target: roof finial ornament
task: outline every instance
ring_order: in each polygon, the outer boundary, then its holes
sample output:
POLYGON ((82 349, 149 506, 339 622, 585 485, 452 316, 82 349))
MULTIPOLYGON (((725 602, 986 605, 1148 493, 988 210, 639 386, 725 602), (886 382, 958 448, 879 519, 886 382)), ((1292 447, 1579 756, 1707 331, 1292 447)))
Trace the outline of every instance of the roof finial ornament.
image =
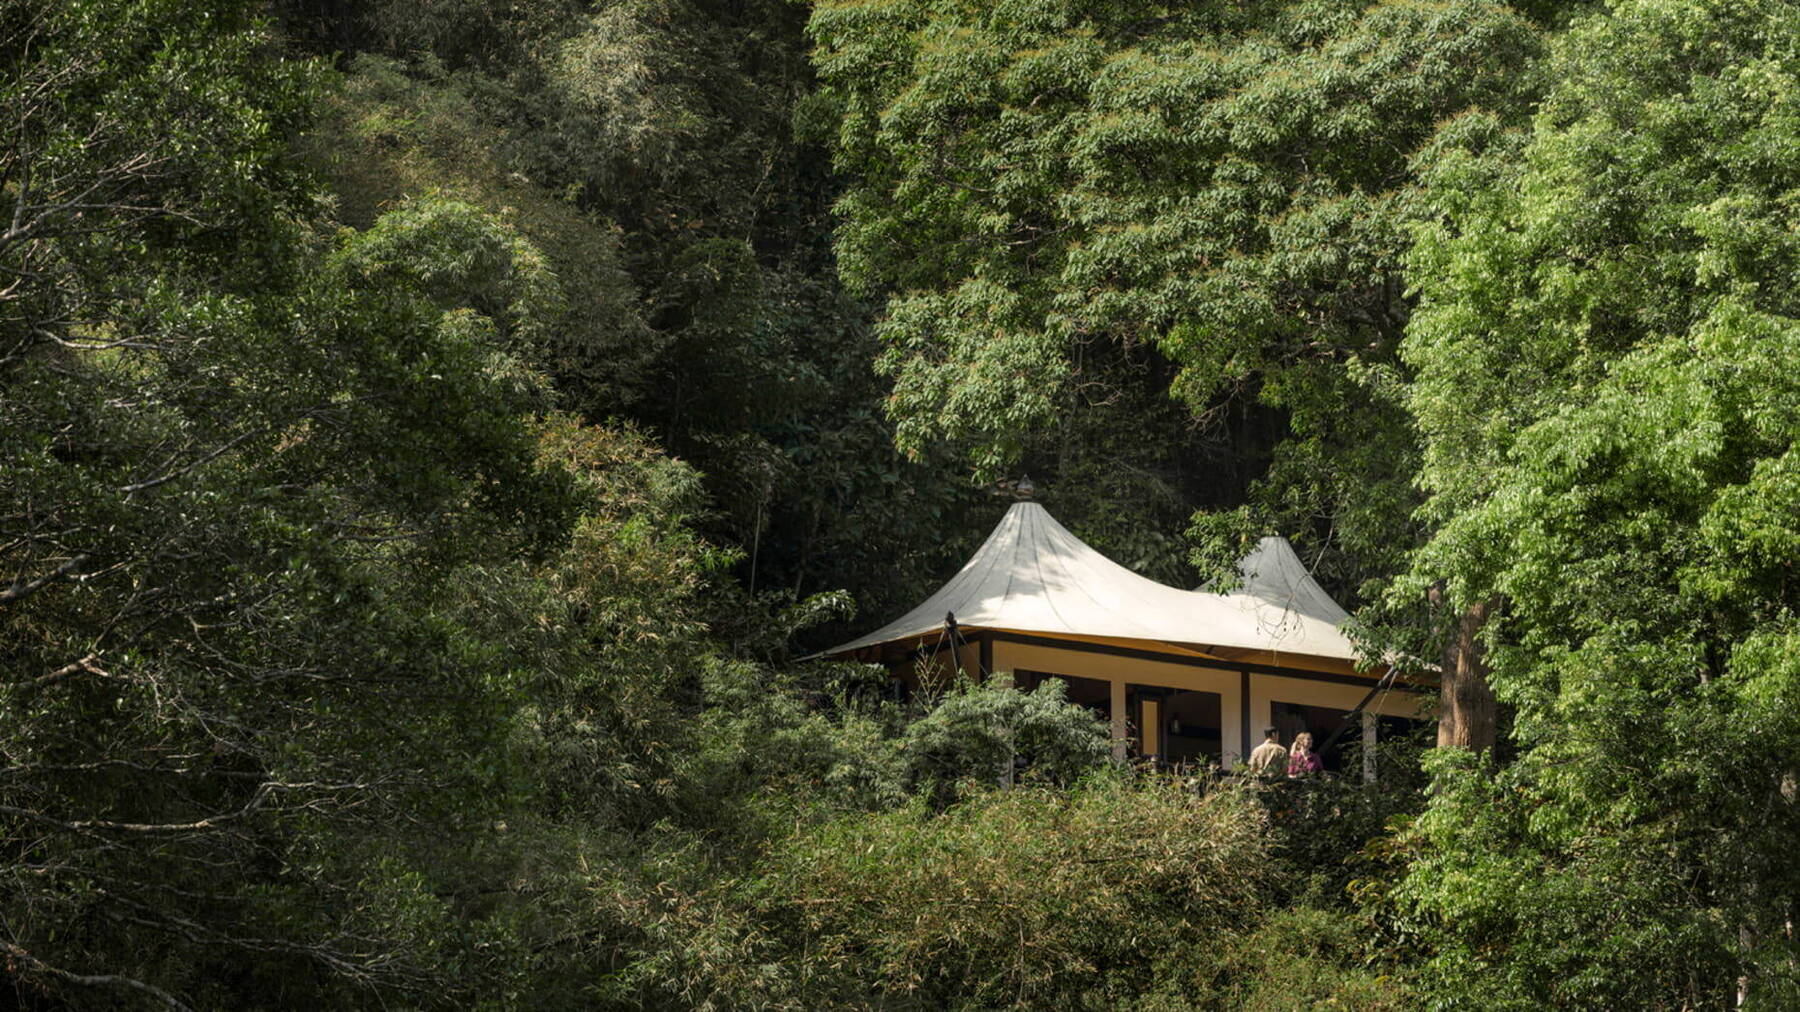
POLYGON ((1016 498, 1020 501, 1027 501, 1032 499, 1036 490, 1035 486, 1027 474, 1022 474, 1014 489, 1016 498))

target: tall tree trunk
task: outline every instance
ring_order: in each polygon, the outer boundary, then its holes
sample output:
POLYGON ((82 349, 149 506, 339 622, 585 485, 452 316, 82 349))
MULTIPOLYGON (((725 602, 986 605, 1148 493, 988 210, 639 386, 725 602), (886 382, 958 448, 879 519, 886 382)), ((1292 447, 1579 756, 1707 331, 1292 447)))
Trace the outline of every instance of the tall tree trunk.
MULTIPOLYGON (((1438 747, 1458 747, 1481 751, 1492 749, 1496 738, 1497 703, 1488 681, 1489 672, 1479 638, 1480 631, 1491 613, 1493 602, 1485 601, 1470 606, 1459 617, 1454 632, 1445 643, 1441 669, 1440 718, 1437 740, 1438 747)), ((1442 591, 1434 590, 1433 597, 1440 597, 1442 591)))

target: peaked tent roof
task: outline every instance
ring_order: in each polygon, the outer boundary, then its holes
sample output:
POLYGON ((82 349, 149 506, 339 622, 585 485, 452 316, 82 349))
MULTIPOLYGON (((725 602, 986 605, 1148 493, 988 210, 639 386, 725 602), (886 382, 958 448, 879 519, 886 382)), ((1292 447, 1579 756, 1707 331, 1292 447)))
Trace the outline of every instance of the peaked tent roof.
POLYGON ((1309 575, 1285 539, 1267 538, 1239 564, 1245 574, 1244 586, 1228 594, 1182 590, 1145 578, 1106 558, 1068 531, 1035 502, 1014 504, 977 552, 952 579, 910 612, 869 634, 824 652, 831 656, 871 646, 920 638, 942 629, 947 614, 954 614, 959 627, 1094 638, 1139 640, 1178 645, 1205 652, 1295 654, 1353 662, 1356 649, 1337 627, 1348 616, 1309 575))
MULTIPOLYGON (((1237 563, 1241 579, 1239 587, 1223 596, 1247 598, 1328 623, 1335 628, 1350 618, 1349 613, 1340 607, 1314 579, 1288 540, 1278 536, 1263 537, 1255 549, 1237 563)), ((1196 589, 1195 593, 1213 593, 1210 583, 1196 589)))

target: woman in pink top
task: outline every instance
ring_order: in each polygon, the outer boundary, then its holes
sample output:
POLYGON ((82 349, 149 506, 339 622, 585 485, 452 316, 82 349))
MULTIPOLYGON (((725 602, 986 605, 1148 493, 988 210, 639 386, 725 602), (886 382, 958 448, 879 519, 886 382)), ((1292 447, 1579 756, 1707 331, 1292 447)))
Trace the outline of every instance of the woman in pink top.
POLYGON ((1320 759, 1312 750, 1313 739, 1309 732, 1301 732, 1296 737, 1290 750, 1287 771, 1288 778, 1297 778, 1321 772, 1322 766, 1320 759))

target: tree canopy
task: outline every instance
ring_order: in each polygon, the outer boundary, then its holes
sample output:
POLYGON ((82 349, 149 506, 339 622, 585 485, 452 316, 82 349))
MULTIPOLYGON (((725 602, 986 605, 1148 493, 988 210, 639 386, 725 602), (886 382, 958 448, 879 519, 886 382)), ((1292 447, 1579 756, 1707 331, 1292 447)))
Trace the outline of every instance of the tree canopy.
POLYGON ((1105 364, 1121 355, 1164 363, 1146 378, 1156 396, 1175 398, 1201 423, 1224 416, 1237 398, 1279 411, 1283 442, 1263 480, 1262 513, 1311 527, 1366 556, 1408 540, 1410 436, 1392 389, 1395 353, 1409 310, 1401 268, 1417 193, 1417 159, 1443 121, 1477 108, 1515 119, 1534 89, 1539 33, 1529 18, 1500 3, 1230 3, 1172 11, 1048 1, 990 5, 820 3, 811 20, 826 90, 843 108, 836 164, 849 175, 838 246, 847 279, 888 299, 879 330, 900 446, 914 450, 950 439, 982 470, 1010 466, 1060 414, 1101 412, 1123 382, 1105 364))
MULTIPOLYGON (((1777 3, 1751 8, 1635 1, 1578 25, 1555 46, 1551 88, 1529 131, 1446 155, 1427 190, 1436 212, 1421 232, 1410 264, 1421 301, 1403 351, 1418 372, 1408 399, 1426 439, 1422 477, 1439 530, 1415 563, 1413 580, 1444 579, 1455 596, 1503 600, 1491 633, 1494 690, 1513 709, 1518 758, 1502 770, 1450 767, 1416 838, 1426 849, 1408 881, 1409 896, 1445 933, 1431 969, 1498 1002, 1661 1005, 1677 994, 1704 1003, 1725 968, 1785 959, 1795 882, 1791 863, 1773 858, 1797 830, 1794 792, 1793 485, 1796 248, 1792 239, 1795 9, 1777 3)), ((1775 1008, 1794 996, 1776 989, 1755 996, 1775 1008)))
POLYGON ((190 1008, 1788 1008, 1800 1001, 1793 839, 1800 833, 1800 473, 1799 8, 1785 0, 1095 2, 473 0, 0 0, 0 863, 0 998, 25 1009, 190 1008), (1106 726, 1050 677, 1026 693, 988 671, 909 695, 875 667, 794 659, 918 600, 989 530, 1021 471, 1076 534, 1140 573, 1182 587, 1225 572, 1257 535, 1284 533, 1354 617, 1370 657, 1439 670, 1443 735, 1385 742, 1380 782, 1235 783, 1113 762, 1106 726))

